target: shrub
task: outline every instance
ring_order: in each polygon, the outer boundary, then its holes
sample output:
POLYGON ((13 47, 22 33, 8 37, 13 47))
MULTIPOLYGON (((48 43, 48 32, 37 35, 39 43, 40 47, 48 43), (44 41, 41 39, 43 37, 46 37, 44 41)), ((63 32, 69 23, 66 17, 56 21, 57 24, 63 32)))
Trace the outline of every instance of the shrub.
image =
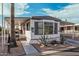
POLYGON ((48 43, 47 40, 48 39, 44 34, 42 37, 41 35, 40 41, 41 39, 41 43, 45 45, 46 47, 48 43))

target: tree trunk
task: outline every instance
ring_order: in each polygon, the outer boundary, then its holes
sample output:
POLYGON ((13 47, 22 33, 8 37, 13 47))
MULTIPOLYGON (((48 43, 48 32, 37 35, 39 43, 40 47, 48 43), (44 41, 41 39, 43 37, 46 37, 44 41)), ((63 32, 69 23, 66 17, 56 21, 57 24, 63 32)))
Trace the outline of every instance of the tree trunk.
POLYGON ((14 13, 14 3, 11 3, 11 42, 15 43, 13 45, 13 46, 17 46, 15 36, 15 26, 14 13))

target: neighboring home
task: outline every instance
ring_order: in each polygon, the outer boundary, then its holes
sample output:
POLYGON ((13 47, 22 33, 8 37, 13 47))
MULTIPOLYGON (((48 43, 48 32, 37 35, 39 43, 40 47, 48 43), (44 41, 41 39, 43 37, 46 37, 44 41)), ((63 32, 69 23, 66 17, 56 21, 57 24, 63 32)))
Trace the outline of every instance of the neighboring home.
MULTIPOLYGON (((60 41, 60 22, 61 20, 57 18, 48 16, 35 16, 31 17, 17 17, 13 18, 15 19, 15 28, 19 28, 19 29, 21 32, 20 33, 25 35, 26 39, 26 42, 30 44, 37 43, 39 43, 39 38, 40 40, 41 36, 45 35, 47 37, 47 41, 50 42, 53 40, 60 41)), ((11 24, 10 19, 9 17, 5 17, 5 21, 8 22, 6 23, 10 25, 11 24)))
POLYGON ((68 36, 74 37, 78 37, 79 35, 79 24, 77 24, 70 22, 65 21, 61 21, 60 24, 60 28, 61 34, 68 36))
POLYGON ((60 21, 60 30, 63 34, 69 32, 67 31, 71 32, 73 29, 74 23, 73 23, 66 21, 60 21))

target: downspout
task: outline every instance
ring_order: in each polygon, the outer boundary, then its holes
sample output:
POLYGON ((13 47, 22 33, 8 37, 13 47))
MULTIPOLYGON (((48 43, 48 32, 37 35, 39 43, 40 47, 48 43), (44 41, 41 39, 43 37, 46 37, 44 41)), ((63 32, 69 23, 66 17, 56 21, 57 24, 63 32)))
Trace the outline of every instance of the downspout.
POLYGON ((44 18, 43 21, 43 38, 45 34, 44 33, 44 18))

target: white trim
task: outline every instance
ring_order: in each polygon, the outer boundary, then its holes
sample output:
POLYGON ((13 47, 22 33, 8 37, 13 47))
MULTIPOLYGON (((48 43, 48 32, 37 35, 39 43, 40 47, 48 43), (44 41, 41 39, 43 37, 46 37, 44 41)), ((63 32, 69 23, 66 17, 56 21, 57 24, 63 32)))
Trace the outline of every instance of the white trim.
POLYGON ((45 23, 43 18, 43 36, 45 35, 44 32, 44 28, 45 30, 44 26, 44 22, 45 23))
MULTIPOLYGON (((54 27, 54 23, 57 23, 58 27, 58 30, 59 30, 59 26, 60 23, 53 20, 48 20, 42 19, 44 20, 32 20, 31 23, 31 27, 35 28, 33 27, 35 27, 34 23, 37 22, 43 22, 43 23, 43 25, 45 21, 46 22, 52 22, 54 27)), ((43 35, 35 35, 35 33, 33 32, 31 32, 31 41, 33 39, 37 39, 37 40, 42 36, 44 35, 44 31, 45 30, 43 29, 43 34, 43 35)), ((48 38, 52 38, 59 37, 59 38, 55 39, 59 41, 60 41, 60 36, 60 35, 59 31, 58 32, 57 34, 52 33, 54 34, 50 34, 46 36, 48 36, 48 38)), ((44 25, 43 26, 43 27, 44 28, 44 25)))

